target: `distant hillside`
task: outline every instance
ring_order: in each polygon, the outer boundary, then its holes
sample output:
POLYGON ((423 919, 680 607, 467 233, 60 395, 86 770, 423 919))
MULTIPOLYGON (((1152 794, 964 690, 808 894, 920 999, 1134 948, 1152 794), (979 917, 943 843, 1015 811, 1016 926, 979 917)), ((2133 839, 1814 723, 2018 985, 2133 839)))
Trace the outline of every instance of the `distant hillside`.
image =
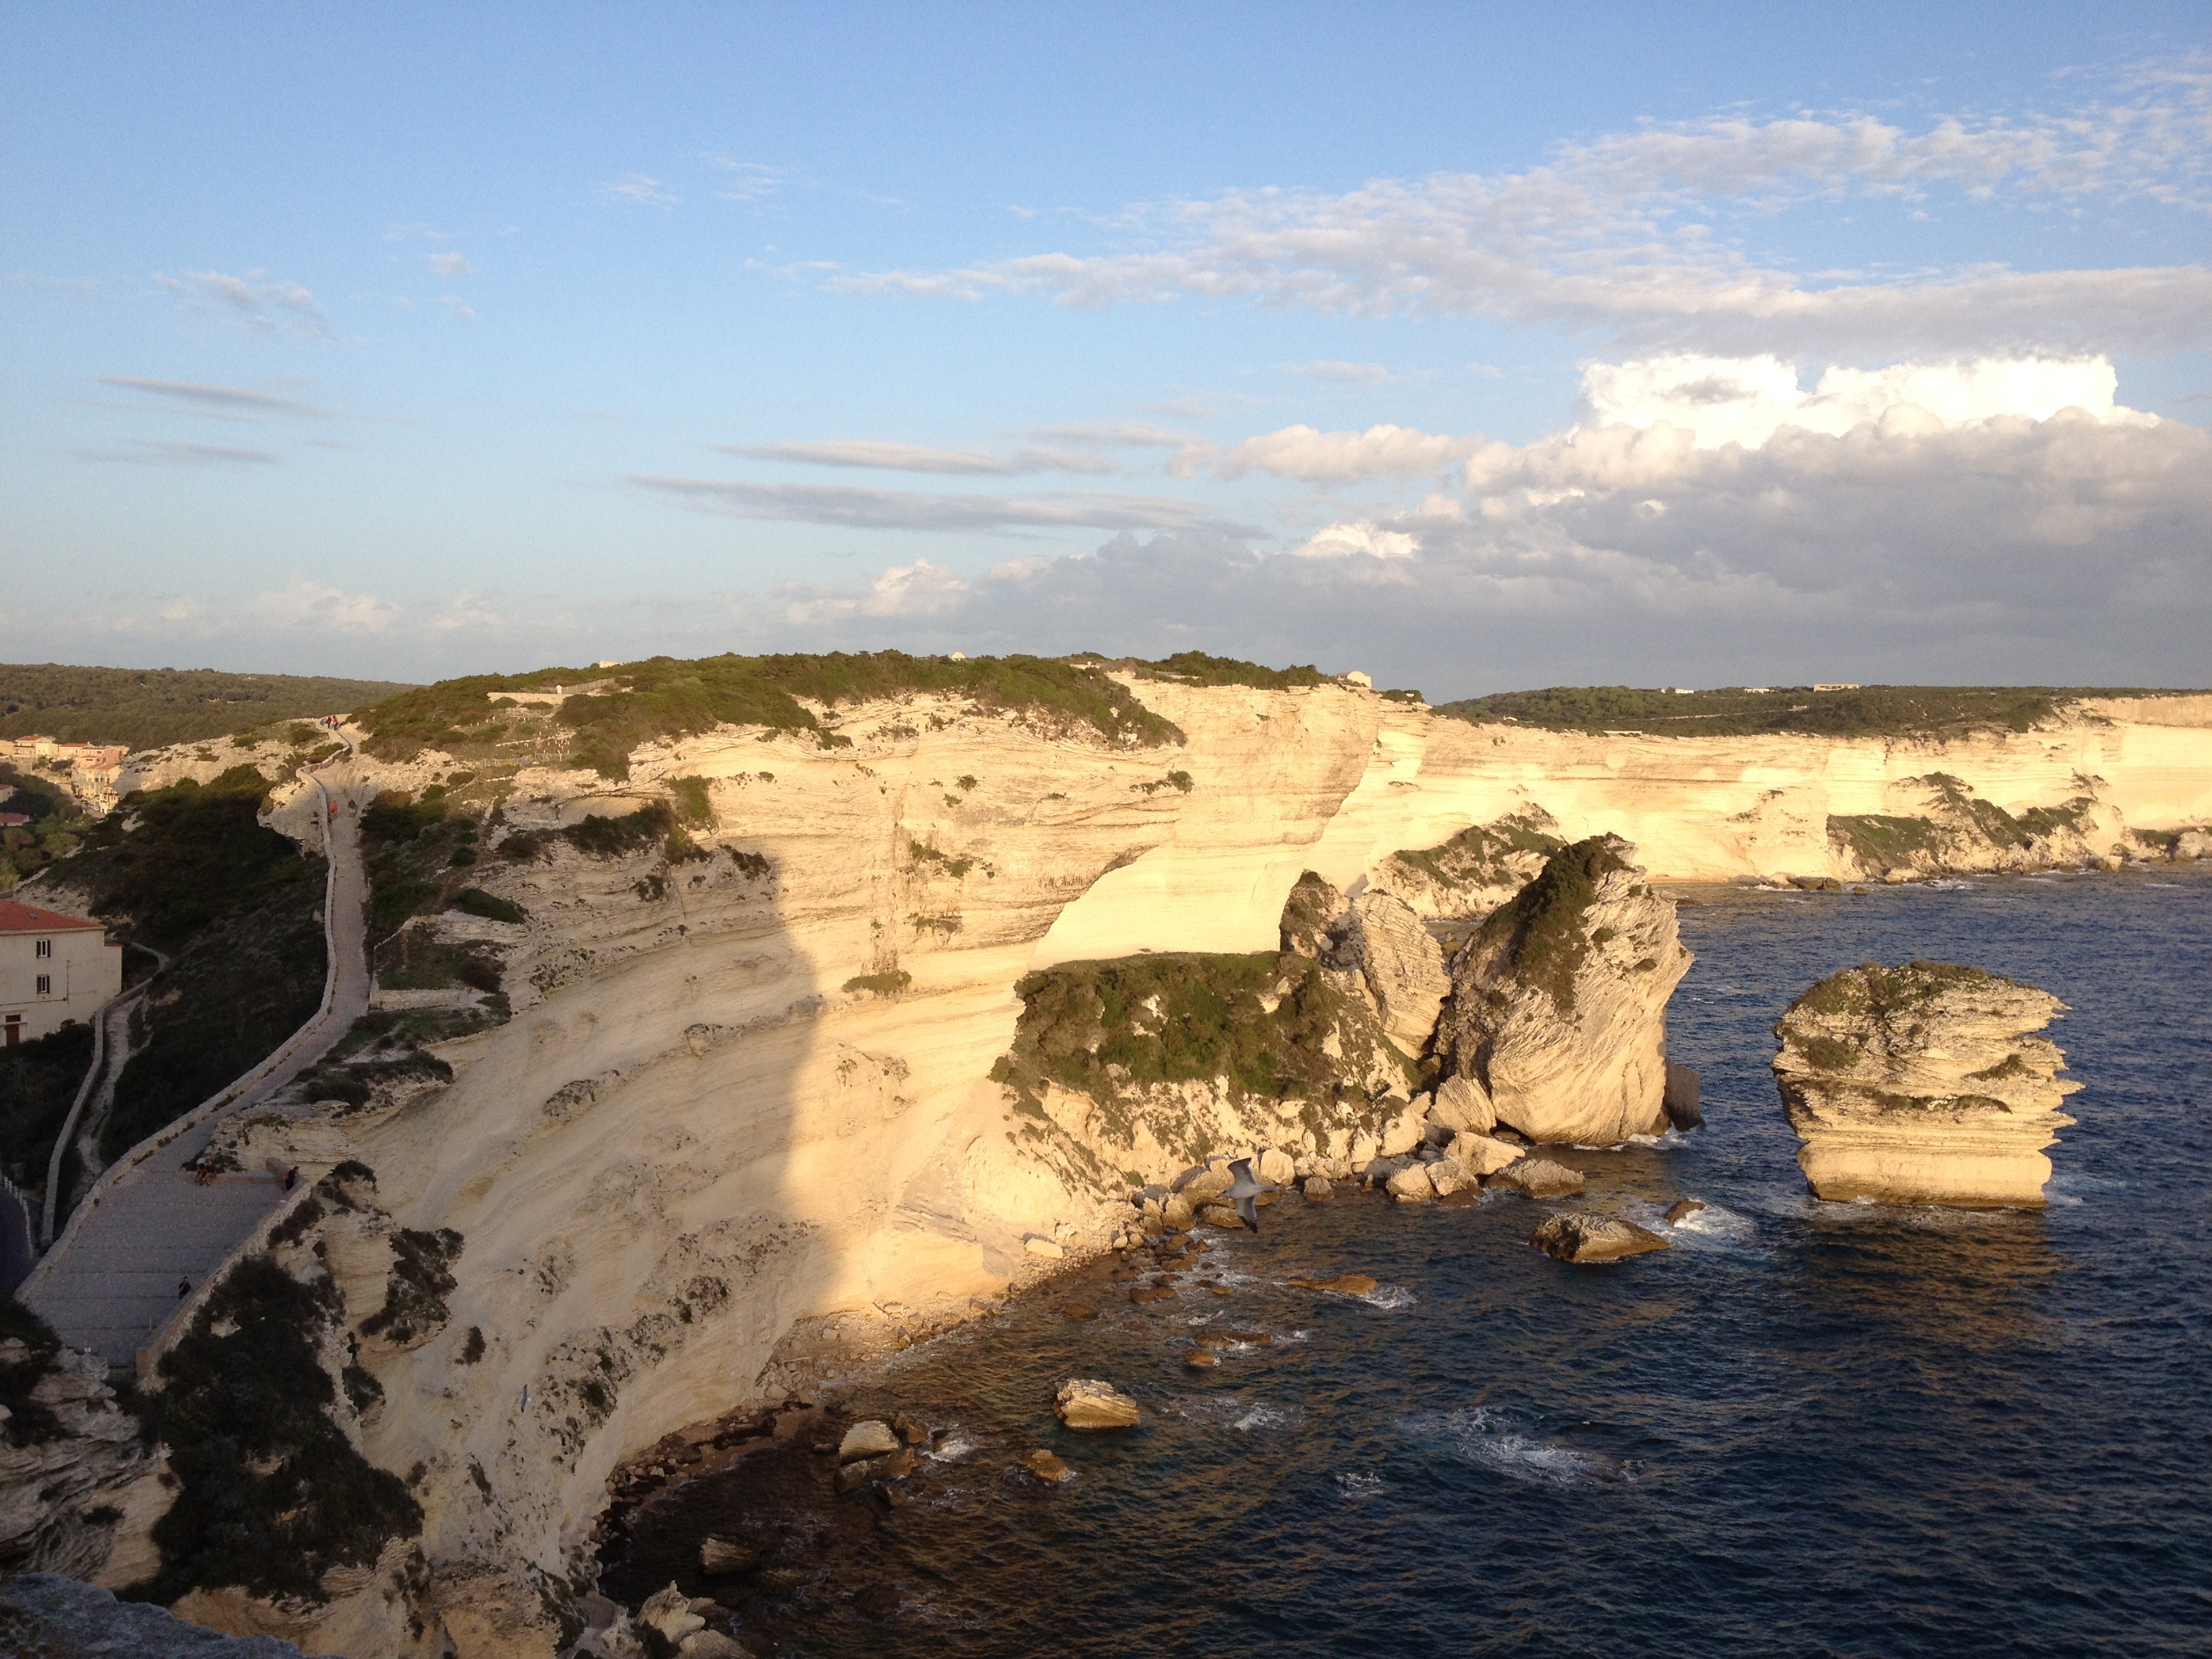
POLYGON ((1498 694, 1440 705, 1437 712, 1477 723, 1510 721, 1552 730, 1633 731, 1652 735, 1734 736, 1784 733, 1843 737, 1956 735, 1979 730, 2028 731, 2071 702, 2087 696, 2157 696, 2185 693, 2151 690, 2014 687, 1923 687, 1869 685, 1840 691, 1781 687, 1761 692, 1734 688, 1684 693, 1622 686, 1565 687, 1498 694))
POLYGON ((277 720, 352 710, 410 689, 406 684, 331 678, 240 674, 209 670, 139 670, 42 665, 0 665, 0 738, 40 733, 64 739, 121 744, 133 750, 227 735, 277 720))

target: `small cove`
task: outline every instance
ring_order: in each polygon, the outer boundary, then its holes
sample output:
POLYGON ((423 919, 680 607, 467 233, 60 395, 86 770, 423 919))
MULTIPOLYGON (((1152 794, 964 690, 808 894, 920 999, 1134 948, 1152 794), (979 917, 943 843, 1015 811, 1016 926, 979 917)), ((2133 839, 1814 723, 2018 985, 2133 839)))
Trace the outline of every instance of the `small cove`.
POLYGON ((1270 1206, 1259 1236, 1214 1234, 1170 1301, 1135 1307, 1102 1262, 895 1360, 832 1396, 845 1417, 904 1411, 945 1433, 898 1508, 829 1495, 833 1465, 799 1435, 648 1505, 605 1558, 605 1589, 630 1606, 672 1578, 737 1607, 740 1637, 757 1653, 1111 1654, 1264 1645, 1286 1654, 2197 1652, 2212 1615, 2200 1555, 2212 1510, 2212 1378, 2202 1360, 2212 1308, 2212 1233, 2203 1186, 2212 1161, 2212 878, 2179 875, 2008 879, 1835 896, 1684 889, 1683 935, 1699 959, 1673 1002, 1672 1049, 1703 1072, 1708 1131, 1566 1158, 1591 1176, 1583 1206, 1646 1222, 1684 1194, 1714 1206, 1669 1235, 1676 1249, 1599 1270, 1565 1267, 1522 1242, 1551 1206, 1494 1194, 1470 1205, 1396 1208, 1367 1195, 1270 1206), (2056 991, 2074 1011, 2052 1030, 2082 1082, 2042 1212, 1878 1209, 1807 1200, 1767 1066, 1772 1021, 1795 994, 1839 966, 1923 956, 1974 963, 2056 991), (1145 1406, 1144 1425, 1120 1437, 1071 1434, 1051 1417, 1053 1388, 1071 1375, 1109 1377, 1145 1406), (769 1564, 752 1578, 705 1578, 697 1546, 710 1533, 763 1547, 769 1564), (1182 1355, 1201 1330, 1268 1334, 1194 1373, 1182 1355), (1067 1458, 1076 1479, 1049 1489, 1010 1467, 1035 1445, 1067 1458), (1364 1298, 1293 1289, 1289 1278, 1352 1271, 1379 1281, 1364 1298))

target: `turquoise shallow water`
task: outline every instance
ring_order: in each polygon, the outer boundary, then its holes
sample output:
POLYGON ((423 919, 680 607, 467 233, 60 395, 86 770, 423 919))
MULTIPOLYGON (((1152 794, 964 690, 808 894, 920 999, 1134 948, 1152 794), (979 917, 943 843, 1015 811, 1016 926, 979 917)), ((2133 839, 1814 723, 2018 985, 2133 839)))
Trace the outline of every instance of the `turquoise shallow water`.
POLYGON ((2212 878, 2190 874, 1992 881, 1835 898, 1703 890, 1681 921, 1698 961, 1673 1004, 1672 1048, 1704 1073, 1709 1130, 1655 1146, 1571 1155, 1593 1179, 1582 1204, 1647 1219, 1683 1194, 1714 1206, 1665 1253, 1593 1271, 1557 1265, 1522 1242, 1548 1206, 1495 1194, 1472 1206, 1401 1209, 1364 1200, 1270 1207, 1261 1235, 1221 1237, 1173 1301, 1139 1310, 1099 1270, 904 1357, 842 1404, 856 1415, 901 1407, 949 1433, 900 1509, 828 1496, 829 1462, 795 1444, 693 1483, 640 1513, 607 1555, 606 1589, 630 1603, 671 1578, 732 1603, 749 1646, 793 1654, 1112 1655, 1257 1650, 1287 1655, 2205 1654, 2212 1634, 2212 878), (1769 1072, 1771 1023, 1796 994, 1839 966, 1919 956, 1970 962, 2051 988, 2074 1009, 2053 1030, 2080 1081, 2045 1211, 1977 1213, 1816 1204, 1806 1199, 1769 1072), (1050 1415, 1052 1389, 1070 1375, 1110 1377, 1145 1405, 1145 1425, 1112 1438, 1069 1434, 1050 1415), (781 1585, 701 1577, 696 1546, 709 1531, 764 1547, 781 1585), (1205 1375, 1180 1363, 1194 1330, 1267 1332, 1205 1375), (1313 1271, 1364 1271, 1382 1282, 1368 1298, 1312 1294, 1282 1281, 1313 1271), (1061 1452, 1078 1475, 1049 1492, 1009 1466, 1036 1444, 1061 1452), (1092 1322, 1059 1311, 1072 1298, 1105 1310, 1092 1322))

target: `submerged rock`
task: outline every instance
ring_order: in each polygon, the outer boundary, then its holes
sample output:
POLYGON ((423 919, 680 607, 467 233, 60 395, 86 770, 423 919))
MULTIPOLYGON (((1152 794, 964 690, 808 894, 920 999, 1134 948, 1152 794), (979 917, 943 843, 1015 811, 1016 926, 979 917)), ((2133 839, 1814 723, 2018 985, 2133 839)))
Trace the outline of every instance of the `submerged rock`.
POLYGON ((1702 1201, 1692 1198, 1685 1198, 1674 1204, 1665 1212, 1664 1219, 1671 1226, 1677 1225, 1691 1216, 1709 1207, 1702 1201))
POLYGON ((758 1549, 709 1535, 701 1542, 700 1553, 702 1571, 710 1576, 726 1576, 745 1572, 758 1565, 762 1554, 758 1549))
POLYGON ((1306 1200, 1313 1201, 1328 1200, 1333 1197, 1334 1188, 1330 1182, 1322 1176, 1316 1175, 1307 1178, 1300 1190, 1306 1200))
POLYGON ((1321 1280, 1306 1278, 1292 1278, 1285 1281, 1291 1287, 1353 1296, 1364 1296, 1370 1293, 1376 1288, 1377 1281, 1370 1276, 1355 1273, 1344 1273, 1329 1279, 1321 1280))
POLYGON ((1528 1242, 1559 1261, 1580 1265, 1598 1263, 1672 1248, 1664 1238, 1635 1224, 1622 1219, 1578 1212, 1560 1212, 1549 1217, 1529 1235, 1528 1242))
POLYGON ((1038 1448, 1024 1452, 1018 1461, 1020 1467, 1038 1479, 1052 1484, 1060 1484, 1073 1478, 1073 1471, 1066 1462, 1048 1449, 1038 1448))
POLYGON ((1550 1160, 1524 1156, 1492 1178, 1490 1184, 1516 1191, 1529 1198, 1549 1199, 1568 1196, 1582 1192, 1586 1183, 1583 1175, 1550 1160))
POLYGON ((1075 1379, 1064 1383, 1058 1391, 1054 1407, 1061 1420, 1070 1428, 1093 1431, 1115 1430, 1135 1425, 1141 1416, 1137 1403, 1103 1380, 1075 1379))
POLYGON ((1539 1141, 1606 1145, 1666 1127, 1666 1006, 1692 958, 1678 939, 1674 902, 1651 891, 1626 842, 1608 836, 1580 842, 1554 854, 1517 897, 1490 917, 1454 963, 1452 996, 1438 1027, 1437 1044, 1453 1073, 1484 1083, 1497 1119, 1539 1141))
POLYGON ((1798 998, 1773 1030, 1783 1043, 1772 1066, 1789 1120, 1803 1141, 1798 1161, 1818 1198, 1980 1207, 2041 1204, 2052 1167, 2042 1150, 2075 1121, 2060 1111, 2065 1097, 2082 1085, 2056 1078, 2065 1061, 2058 1046, 2039 1033, 2065 1006, 2047 992, 1968 966, 1917 961, 1893 969, 1872 963, 1830 976, 1798 998))

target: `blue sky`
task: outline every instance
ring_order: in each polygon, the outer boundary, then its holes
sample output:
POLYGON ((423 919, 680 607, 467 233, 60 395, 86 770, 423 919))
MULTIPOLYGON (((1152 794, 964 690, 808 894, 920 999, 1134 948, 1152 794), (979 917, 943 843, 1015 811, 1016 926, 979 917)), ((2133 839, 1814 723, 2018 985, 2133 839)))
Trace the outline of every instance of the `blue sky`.
POLYGON ((2202 5, 2134 5, 2109 22, 2060 7, 94 7, 19 3, 0 15, 0 544, 18 579, 0 593, 0 657, 422 677, 599 658, 767 648, 1212 650, 1370 672, 1439 696, 1537 683, 1865 679, 2202 684, 2207 637, 2212 47, 2202 5))

